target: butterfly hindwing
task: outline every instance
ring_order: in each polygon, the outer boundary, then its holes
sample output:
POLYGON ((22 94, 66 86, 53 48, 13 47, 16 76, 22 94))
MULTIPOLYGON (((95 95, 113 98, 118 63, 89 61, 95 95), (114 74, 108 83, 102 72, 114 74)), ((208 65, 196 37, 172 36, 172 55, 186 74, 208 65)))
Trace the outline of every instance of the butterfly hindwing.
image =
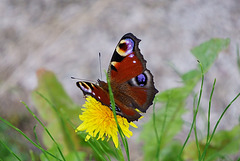
POLYGON ((152 103, 156 93, 158 92, 155 88, 154 86, 153 77, 151 73, 147 68, 143 73, 135 77, 129 81, 128 82, 128 88, 127 93, 134 101, 134 107, 138 109, 142 112, 146 112, 146 111, 151 104, 152 106, 152 103))

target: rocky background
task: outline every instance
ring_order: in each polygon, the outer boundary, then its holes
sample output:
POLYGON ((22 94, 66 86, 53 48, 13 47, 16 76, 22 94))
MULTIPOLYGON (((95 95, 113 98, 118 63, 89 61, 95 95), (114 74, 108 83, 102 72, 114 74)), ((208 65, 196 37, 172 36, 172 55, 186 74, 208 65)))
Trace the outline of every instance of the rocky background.
MULTIPOLYGON (((32 118, 24 107, 19 101, 23 100, 34 110, 30 95, 32 90, 37 87, 36 71, 42 67, 54 72, 69 94, 77 103, 82 104, 84 100, 82 93, 75 85, 75 81, 69 77, 73 76, 88 80, 95 81, 100 77, 98 52, 101 53, 102 68, 107 69, 114 49, 120 38, 126 33, 131 32, 141 39, 140 48, 147 62, 147 66, 153 73, 157 89, 161 91, 181 85, 181 80, 170 64, 183 73, 197 67, 197 61, 190 53, 190 49, 212 38, 231 38, 231 43, 229 49, 221 53, 210 71, 206 74, 202 105, 202 115, 206 116, 210 91, 215 77, 217 82, 213 100, 212 115, 212 124, 214 125, 227 104, 240 92, 240 72, 237 65, 237 46, 240 42, 240 0, 221 1, 217 0, 183 0, 179 1, 169 0, 143 0, 133 1, 123 0, 119 1, 105 0, 100 1, 92 0, 85 1, 69 0, 1 0, 0 6, 0 116, 8 119, 22 121, 22 129, 27 128, 32 118)), ((237 100, 231 107, 222 120, 219 129, 230 129, 239 123, 240 108, 240 100, 237 100)), ((184 120, 191 121, 191 111, 185 114, 184 120)), ((192 110, 191 100, 187 107, 192 110)), ((203 126, 199 120, 199 128, 203 126)), ((130 151, 134 151, 134 147, 130 147, 130 151)))

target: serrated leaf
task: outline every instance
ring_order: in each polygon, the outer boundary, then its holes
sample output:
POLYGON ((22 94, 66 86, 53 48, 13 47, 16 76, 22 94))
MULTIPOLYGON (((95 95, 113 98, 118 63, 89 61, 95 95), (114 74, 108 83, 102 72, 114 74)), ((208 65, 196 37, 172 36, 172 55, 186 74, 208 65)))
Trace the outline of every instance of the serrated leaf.
POLYGON ((230 41, 231 40, 227 38, 227 39, 214 38, 196 47, 191 50, 192 54, 202 63, 204 74, 207 72, 217 57, 220 52, 221 51, 225 49, 229 46, 230 41))

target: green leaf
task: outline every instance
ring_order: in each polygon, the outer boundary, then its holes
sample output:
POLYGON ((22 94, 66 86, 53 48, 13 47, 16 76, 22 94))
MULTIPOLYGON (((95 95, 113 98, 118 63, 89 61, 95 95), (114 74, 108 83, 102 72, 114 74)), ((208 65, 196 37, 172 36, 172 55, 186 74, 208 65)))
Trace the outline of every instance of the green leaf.
MULTIPOLYGON (((37 110, 41 117, 47 125, 48 129, 58 143, 66 148, 63 149, 65 153, 74 150, 74 145, 76 148, 79 144, 79 137, 75 133, 74 129, 70 123, 73 123, 75 127, 80 123, 80 119, 78 122, 78 115, 81 113, 80 106, 77 106, 66 93, 62 86, 53 73, 46 70, 42 69, 37 72, 38 80, 38 85, 37 89, 33 91, 32 96, 35 105, 37 110)), ((50 149, 53 145, 53 142, 45 132, 43 135, 43 141, 46 147, 50 149)))
POLYGON ((192 90, 196 85, 200 79, 201 77, 201 71, 194 69, 196 70, 192 70, 186 73, 181 75, 182 81, 183 79, 184 85, 185 83, 187 88, 188 86, 189 90, 192 90))
POLYGON ((194 56, 202 63, 203 69, 204 74, 208 71, 211 66, 216 59, 219 53, 220 52, 228 47, 230 42, 230 39, 225 39, 215 38, 203 43, 197 47, 193 48, 191 51, 194 56))

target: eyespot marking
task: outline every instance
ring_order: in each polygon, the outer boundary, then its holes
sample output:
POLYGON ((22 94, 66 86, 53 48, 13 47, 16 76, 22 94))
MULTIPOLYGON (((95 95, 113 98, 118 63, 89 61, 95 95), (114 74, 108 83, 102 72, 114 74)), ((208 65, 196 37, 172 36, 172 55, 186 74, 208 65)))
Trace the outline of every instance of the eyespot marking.
POLYGON ((83 91, 87 93, 92 93, 92 87, 93 89, 92 84, 84 82, 79 82, 79 86, 82 90, 83 91))
POLYGON ((135 77, 135 79, 138 85, 142 87, 146 85, 147 83, 147 76, 143 73, 135 77))
POLYGON ((128 55, 132 52, 133 52, 134 45, 134 41, 132 39, 128 38, 125 39, 120 41, 117 47, 116 48, 117 53, 122 56, 124 57, 128 55))
POLYGON ((111 69, 115 71, 117 71, 117 68, 115 67, 118 62, 112 61, 111 64, 111 69))

